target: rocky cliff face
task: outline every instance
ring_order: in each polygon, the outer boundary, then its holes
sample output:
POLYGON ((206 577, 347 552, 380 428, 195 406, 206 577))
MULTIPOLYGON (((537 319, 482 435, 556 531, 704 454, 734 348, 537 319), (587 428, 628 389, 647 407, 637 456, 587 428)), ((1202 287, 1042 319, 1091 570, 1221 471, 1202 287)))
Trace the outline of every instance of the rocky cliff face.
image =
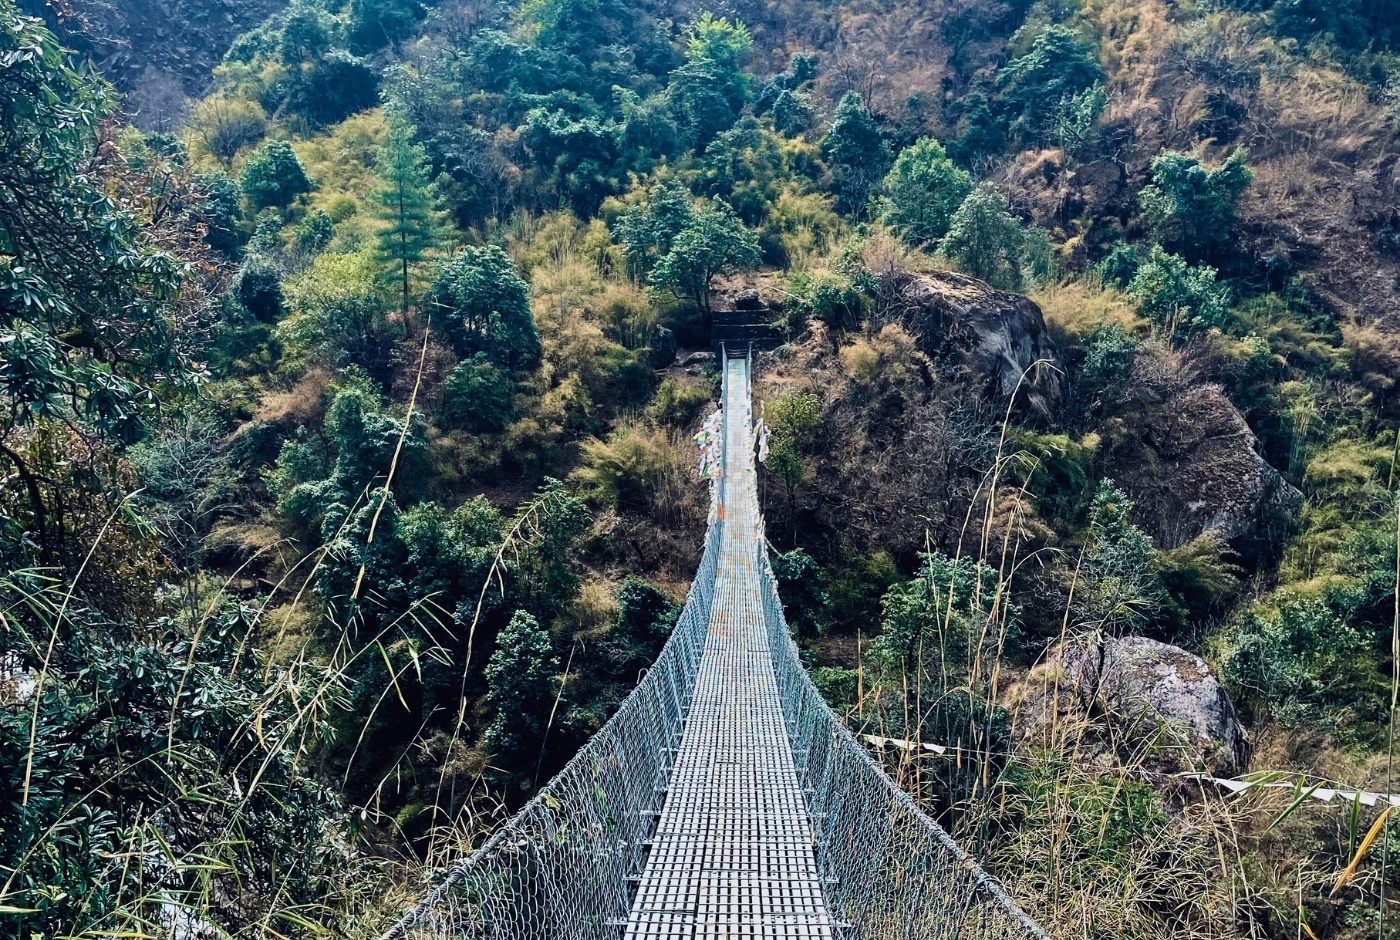
POLYGON ((92 59, 123 95, 125 107, 139 127, 161 130, 172 127, 182 113, 187 99, 204 94, 209 85, 212 69, 219 63, 235 37, 256 26, 287 5, 287 0, 19 0, 20 9, 31 15, 44 17, 68 48, 92 59))
POLYGON ((872 324, 877 328, 896 323, 915 337, 919 350, 936 361, 953 360, 974 375, 985 378, 987 391, 1007 399, 1014 393, 1029 407, 1047 418, 1063 399, 1065 389, 1063 373, 1055 367, 1058 355, 1039 308, 1026 297, 994 289, 976 278, 950 272, 915 273, 899 272, 883 276, 872 324))
POLYGON ((1181 545, 1209 530, 1215 530, 1247 561, 1274 555, 1286 533, 1288 522, 1300 507, 1302 496, 1260 455, 1258 439, 1220 385, 1202 381, 1181 353, 1161 351, 1140 358, 1124 396, 1126 414, 1104 429, 1105 454, 1112 478, 1135 499, 1140 516, 1159 545, 1168 548, 1181 545))

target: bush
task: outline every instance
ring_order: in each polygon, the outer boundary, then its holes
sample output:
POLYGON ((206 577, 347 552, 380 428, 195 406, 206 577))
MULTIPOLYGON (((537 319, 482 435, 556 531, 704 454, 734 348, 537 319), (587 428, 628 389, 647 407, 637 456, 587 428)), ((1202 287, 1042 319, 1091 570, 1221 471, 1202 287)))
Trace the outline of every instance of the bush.
POLYGON ((548 634, 533 616, 523 611, 517 611, 499 635, 485 671, 489 702, 495 710, 496 718, 486 732, 486 744, 500 757, 517 766, 527 766, 541 742, 550 708, 558 689, 556 677, 560 669, 560 663, 548 634))
POLYGON ((452 425, 474 433, 492 433, 502 431, 512 418, 512 385, 509 375, 489 361, 484 354, 479 353, 470 360, 455 367, 444 382, 444 416, 452 425))
POLYGON ((825 572, 805 550, 796 548, 790 551, 772 555, 772 566, 788 625, 797 638, 810 637, 825 632, 829 625, 830 600, 827 593, 825 572))
POLYGON ((1207 171, 1196 158, 1183 153, 1167 152, 1158 155, 1151 163, 1152 182, 1141 191, 1139 200, 1154 234, 1164 248, 1194 262, 1220 258, 1228 247, 1238 200, 1252 180, 1245 151, 1237 148, 1225 162, 1213 170, 1207 171))
POLYGON ((1104 74, 1088 47, 1079 41, 1071 30, 1063 26, 1051 26, 1039 34, 1026 54, 1011 61, 998 76, 997 80, 1003 99, 1018 115, 1016 126, 1027 136, 1037 138, 1055 129, 1057 118, 1063 105, 1100 83, 1104 78, 1104 74))
POLYGON ((459 355, 465 358, 481 354, 490 362, 506 370, 531 369, 540 359, 540 342, 529 301, 529 287, 520 277, 514 265, 500 248, 493 246, 461 248, 441 269, 425 302, 445 321, 447 331, 459 355))
POLYGON ((1375 692, 1383 683, 1378 680, 1366 638, 1320 598, 1285 593, 1277 598, 1272 609, 1259 604, 1248 610, 1224 637, 1225 650, 1218 660, 1223 678, 1279 722, 1290 724, 1331 716, 1362 699, 1366 691, 1375 692))
POLYGON ((1228 286, 1217 283, 1215 269, 1205 265, 1191 266, 1182 258, 1154 245, 1146 258, 1142 260, 1126 291, 1138 303, 1140 312, 1155 322, 1175 338, 1185 338, 1228 325, 1231 319, 1231 292, 1228 286))
POLYGON ((311 192, 313 185, 296 154, 286 141, 277 140, 265 143, 252 153, 244 165, 240 178, 240 185, 253 210, 258 211, 267 208, 286 208, 299 196, 311 192))

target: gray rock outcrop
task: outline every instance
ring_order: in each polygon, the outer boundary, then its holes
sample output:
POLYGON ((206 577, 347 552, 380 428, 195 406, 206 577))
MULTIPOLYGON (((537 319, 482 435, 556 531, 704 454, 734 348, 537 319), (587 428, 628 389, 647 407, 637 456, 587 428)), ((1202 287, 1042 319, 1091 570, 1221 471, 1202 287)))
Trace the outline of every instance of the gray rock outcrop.
POLYGON ((1059 358, 1039 308, 1024 296, 995 289, 975 278, 951 272, 912 273, 896 272, 883 276, 872 325, 898 324, 914 336, 920 351, 936 361, 952 359, 972 374, 985 378, 987 390, 1005 400, 1016 392, 1018 399, 1040 414, 1049 416, 1065 396, 1064 374, 1052 366, 1059 358))
POLYGON ((1031 673, 1021 688, 1012 732, 1018 742, 1035 746, 1054 746, 1051 727, 1076 728, 1080 748, 1109 767, 1114 761, 1142 759, 1146 769, 1166 773, 1203 770, 1230 777, 1245 770, 1250 746, 1227 692, 1206 662, 1183 649, 1143 637, 1098 637, 1075 639, 1051 651, 1045 662, 1031 673))
POLYGON ((1128 416, 1103 428, 1107 474, 1136 501, 1138 515, 1160 547, 1174 548, 1212 529, 1247 561, 1274 555, 1302 501, 1301 494, 1261 456, 1257 437, 1219 384, 1191 381, 1191 374, 1160 376, 1160 364, 1150 357, 1135 371, 1125 396, 1128 416))

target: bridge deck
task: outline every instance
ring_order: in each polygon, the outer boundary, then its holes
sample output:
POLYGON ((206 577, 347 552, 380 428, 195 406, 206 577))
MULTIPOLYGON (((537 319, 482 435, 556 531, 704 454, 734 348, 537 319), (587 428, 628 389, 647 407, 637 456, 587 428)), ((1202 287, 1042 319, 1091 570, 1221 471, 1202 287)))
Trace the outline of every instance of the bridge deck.
POLYGON ((741 359, 727 360, 724 520, 719 571, 706 642, 692 701, 664 805, 625 932, 626 938, 739 937, 787 938, 832 937, 834 933, 814 855, 812 829, 787 736, 762 611, 756 567, 760 527, 752 456, 750 390, 747 363, 741 359))

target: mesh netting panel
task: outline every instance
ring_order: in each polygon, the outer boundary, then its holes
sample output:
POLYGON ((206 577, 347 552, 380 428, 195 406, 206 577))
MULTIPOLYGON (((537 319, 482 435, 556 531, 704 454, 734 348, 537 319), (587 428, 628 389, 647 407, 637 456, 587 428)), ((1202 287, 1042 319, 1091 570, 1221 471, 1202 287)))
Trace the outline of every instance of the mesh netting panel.
POLYGON ((538 794, 474 853, 449 871, 443 881, 385 934, 384 938, 505 938, 567 940, 616 936, 628 912, 634 885, 674 757, 703 645, 713 593, 722 521, 711 521, 703 558, 677 626, 657 660, 616 713, 538 794))

